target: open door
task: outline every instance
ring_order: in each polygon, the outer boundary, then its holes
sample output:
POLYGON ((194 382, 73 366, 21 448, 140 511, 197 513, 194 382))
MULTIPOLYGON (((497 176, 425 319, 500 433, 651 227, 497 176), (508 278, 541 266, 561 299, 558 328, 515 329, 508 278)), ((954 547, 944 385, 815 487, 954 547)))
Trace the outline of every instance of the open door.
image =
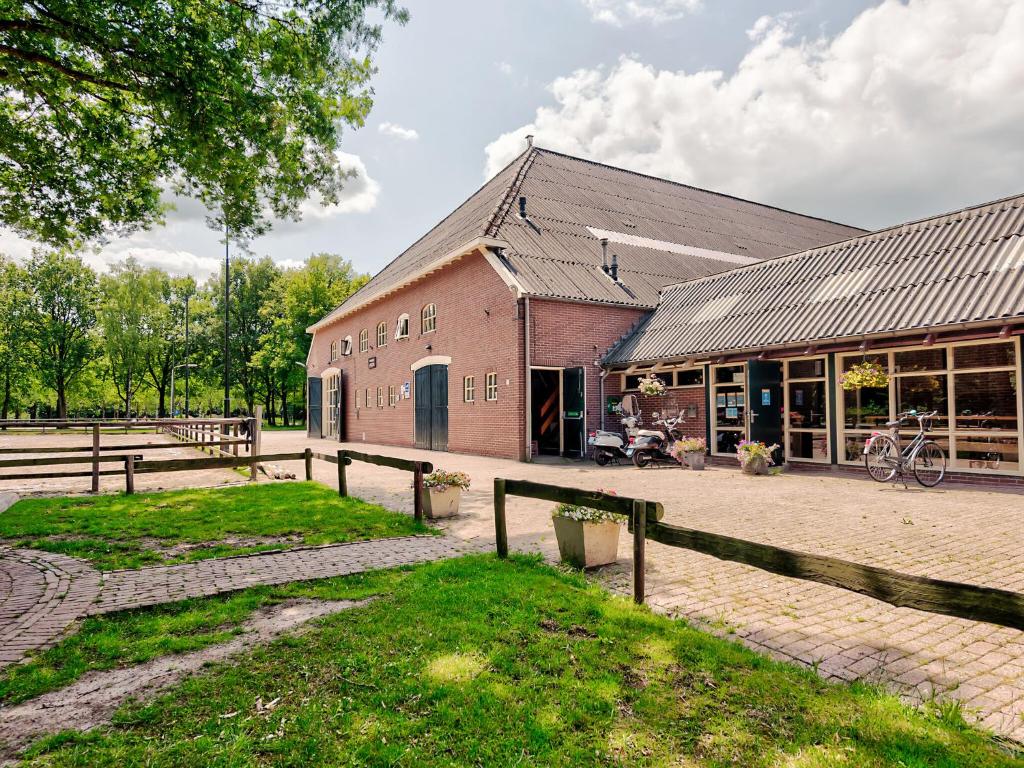
MULTIPOLYGON (((749 404, 748 404, 750 440, 763 442, 768 445, 775 444, 781 446, 783 442, 783 380, 782 363, 777 361, 751 359, 747 362, 749 404)), ((774 454, 775 464, 783 463, 783 452, 780 447, 774 454)))
POLYGON ((322 379, 319 377, 308 377, 307 382, 307 433, 308 437, 322 438, 322 379))
POLYGON ((563 411, 562 415, 563 423, 564 456, 574 458, 582 458, 585 454, 586 417, 585 408, 585 373, 582 367, 564 369, 563 374, 563 411))

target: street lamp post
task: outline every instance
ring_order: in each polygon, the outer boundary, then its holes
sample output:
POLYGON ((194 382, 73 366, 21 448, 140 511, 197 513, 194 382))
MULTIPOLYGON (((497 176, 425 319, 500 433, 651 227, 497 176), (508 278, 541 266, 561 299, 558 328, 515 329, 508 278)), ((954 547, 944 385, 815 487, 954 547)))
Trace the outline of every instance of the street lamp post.
MULTIPOLYGON (((185 299, 185 315, 184 319, 185 325, 185 360, 186 364, 190 361, 189 323, 189 308, 190 294, 186 292, 185 299)), ((185 371, 185 417, 188 418, 190 413, 190 371, 191 365, 187 365, 185 371)), ((173 394, 172 392, 172 417, 173 415, 173 394)), ((172 381, 173 379, 173 368, 172 370, 172 381)))
POLYGON ((229 360, 229 291, 230 271, 229 248, 229 227, 225 222, 225 263, 224 286, 224 405, 223 418, 230 418, 230 384, 229 373, 230 369, 229 360))
MULTIPOLYGON (((187 392, 187 386, 189 369, 197 366, 191 363, 182 363, 172 367, 170 387, 171 389, 171 418, 174 418, 175 406, 175 371, 179 368, 185 367, 186 373, 186 394, 187 392)), ((186 396, 186 419, 188 415, 187 402, 187 393, 186 396)))

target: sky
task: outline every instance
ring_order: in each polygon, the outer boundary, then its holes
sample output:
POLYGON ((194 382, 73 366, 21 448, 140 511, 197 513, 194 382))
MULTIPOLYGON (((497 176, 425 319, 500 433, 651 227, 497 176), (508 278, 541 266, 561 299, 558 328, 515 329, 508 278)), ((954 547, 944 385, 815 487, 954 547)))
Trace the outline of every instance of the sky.
MULTIPOLYGON (((1024 4, 1019 0, 537 0, 405 0, 412 17, 406 26, 388 25, 376 58, 375 105, 365 127, 343 134, 340 160, 358 172, 332 210, 309 201, 303 221, 277 223, 271 233, 248 244, 252 253, 292 267, 317 251, 341 254, 361 271, 375 273, 413 243, 525 148, 525 134, 535 134, 537 145, 753 200, 872 229, 1024 192, 1024 4)), ((90 249, 85 258, 100 270, 132 254, 143 263, 204 278, 217 269, 225 250, 219 234, 206 227, 204 208, 191 200, 178 200, 165 225, 90 249)), ((24 259, 33 245, 0 230, 0 250, 24 259)))

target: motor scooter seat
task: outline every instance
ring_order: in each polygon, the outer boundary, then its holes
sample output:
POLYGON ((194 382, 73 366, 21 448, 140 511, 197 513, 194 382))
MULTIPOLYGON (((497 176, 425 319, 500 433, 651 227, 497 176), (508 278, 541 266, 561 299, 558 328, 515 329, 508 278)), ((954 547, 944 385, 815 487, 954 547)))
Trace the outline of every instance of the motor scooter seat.
POLYGON ((639 436, 662 437, 663 435, 662 431, 648 430, 642 430, 638 430, 637 435, 639 436))

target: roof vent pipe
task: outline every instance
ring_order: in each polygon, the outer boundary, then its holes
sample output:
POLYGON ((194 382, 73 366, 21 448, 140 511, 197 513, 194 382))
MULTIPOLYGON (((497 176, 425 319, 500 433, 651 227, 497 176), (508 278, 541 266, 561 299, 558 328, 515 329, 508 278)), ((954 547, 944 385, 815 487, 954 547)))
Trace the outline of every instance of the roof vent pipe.
POLYGON ((607 274, 609 271, 607 255, 608 238, 601 238, 600 242, 602 250, 602 270, 607 274))
POLYGON ((524 196, 519 196, 519 214, 520 218, 527 219, 527 211, 526 207, 527 203, 527 198, 524 196))
POLYGON ((529 148, 533 146, 534 140, 534 135, 529 133, 526 137, 527 147, 529 148))
POLYGON ((609 275, 613 281, 618 282, 618 258, 616 254, 612 254, 611 263, 609 271, 609 275))

